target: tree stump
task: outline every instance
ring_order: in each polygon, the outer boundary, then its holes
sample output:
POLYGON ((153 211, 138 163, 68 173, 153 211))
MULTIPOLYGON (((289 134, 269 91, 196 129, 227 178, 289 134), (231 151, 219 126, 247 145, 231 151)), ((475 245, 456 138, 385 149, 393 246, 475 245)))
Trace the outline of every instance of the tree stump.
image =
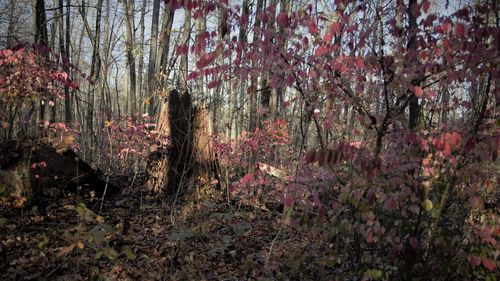
POLYGON ((193 126, 195 166, 195 182, 201 185, 211 184, 215 183, 215 186, 220 189, 221 186, 220 181, 220 168, 217 157, 212 147, 212 130, 210 114, 206 107, 195 107, 194 114, 193 126))
POLYGON ((181 95, 174 89, 164 101, 157 126, 159 135, 159 141, 150 148, 150 156, 148 162, 148 179, 146 185, 147 190, 157 193, 175 194, 180 191, 188 192, 192 182, 203 183, 212 182, 212 178, 218 179, 218 172, 216 172, 216 160, 211 147, 211 127, 209 115, 206 109, 193 106, 191 96, 187 92, 181 95))

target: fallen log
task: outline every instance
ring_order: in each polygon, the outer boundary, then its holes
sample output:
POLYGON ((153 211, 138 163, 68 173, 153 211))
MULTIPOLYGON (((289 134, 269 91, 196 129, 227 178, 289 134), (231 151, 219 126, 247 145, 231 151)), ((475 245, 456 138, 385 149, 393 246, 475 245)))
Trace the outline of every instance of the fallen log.
POLYGON ((37 197, 51 195, 57 195, 67 191, 76 193, 80 192, 84 193, 93 192, 97 196, 102 196, 107 185, 107 195, 117 191, 117 188, 112 184, 107 183, 105 176, 100 170, 94 169, 89 165, 80 159, 76 153, 70 149, 62 149, 43 143, 29 143, 25 142, 21 144, 15 141, 9 141, 0 145, 0 153, 2 156, 0 159, 0 196, 6 201, 25 199, 24 201, 29 201, 37 197))

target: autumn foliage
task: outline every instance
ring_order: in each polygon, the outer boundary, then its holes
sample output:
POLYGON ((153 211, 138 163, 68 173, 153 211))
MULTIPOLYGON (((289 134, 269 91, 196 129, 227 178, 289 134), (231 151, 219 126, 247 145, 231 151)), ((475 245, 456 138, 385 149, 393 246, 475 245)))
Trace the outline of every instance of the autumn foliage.
MULTIPOLYGON (((463 7, 447 16, 430 13, 430 1, 415 2, 407 11, 399 1, 395 9, 376 7, 375 12, 359 1, 336 1, 330 18, 308 5, 290 12, 279 12, 271 5, 259 16, 264 23, 263 37, 249 43, 228 39, 226 48, 238 54, 234 60, 226 53, 233 71, 249 79, 258 73, 265 73, 270 78, 268 86, 277 91, 284 87, 294 88, 305 110, 306 122, 314 122, 321 149, 304 150, 298 145, 300 159, 274 157, 275 150, 259 142, 259 128, 248 136, 257 137, 251 144, 242 134, 240 153, 252 155, 227 164, 243 168, 241 178, 232 185, 242 190, 251 186, 260 198, 264 189, 255 187, 270 185, 269 196, 277 189, 282 190, 284 203, 298 210, 308 203, 324 218, 328 230, 335 234, 333 240, 339 251, 346 246, 341 237, 349 236, 361 276, 366 279, 393 278, 409 280, 411 276, 426 276, 431 279, 447 276, 460 279, 491 278, 496 275, 499 249, 498 184, 498 153, 500 146, 498 115, 498 65, 500 30, 485 14, 493 7, 488 3, 463 7), (247 162, 263 161, 288 172, 284 179, 277 179, 268 173, 253 170, 247 162), (393 15, 407 12, 418 18, 416 27, 406 28, 393 15), (405 113, 415 98, 419 112, 411 117, 419 126, 409 129, 405 113), (353 125, 347 126, 340 117, 346 107, 352 108, 353 125), (275 13, 278 30, 266 23, 271 13, 275 13), (279 45, 285 40, 288 47, 280 50, 279 45), (462 118, 451 118, 451 114, 460 114, 462 118), (373 15, 376 21, 362 15, 373 15), (333 140, 324 136, 335 135, 333 140)), ((235 25, 244 23, 245 16, 231 10, 235 25)), ((234 151, 226 149, 221 155, 235 155, 234 151)), ((225 72, 224 67, 214 66, 219 71, 225 72)))
MULTIPOLYGON (((225 19, 216 30, 199 33, 192 46, 190 42, 179 43, 172 49, 176 56, 192 54, 195 58, 187 78, 191 83, 201 78, 207 92, 219 91, 223 85, 241 97, 238 105, 245 108, 239 123, 254 124, 234 132, 228 124, 212 134, 213 161, 220 165, 216 182, 228 204, 268 211, 285 227, 299 232, 305 228, 323 237, 332 257, 324 268, 339 270, 347 280, 412 280, 416 277, 432 280, 497 280, 500 260, 499 172, 500 130, 499 116, 500 92, 499 82, 500 34, 497 6, 494 1, 475 1, 446 14, 431 10, 431 1, 392 1, 387 5, 377 5, 362 1, 336 0, 319 7, 308 3, 283 9, 285 1, 265 6, 252 22, 251 16, 226 1, 163 1, 174 8, 192 12, 195 18, 206 17, 216 13, 225 19), (243 39, 235 33, 243 26, 255 36, 243 39)), ((46 57, 28 48, 0 50, 0 117, 3 137, 11 137, 9 127, 30 123, 25 114, 35 102, 45 101, 52 107, 64 86, 76 91, 79 86, 46 57)), ((115 173, 126 173, 128 166, 140 170, 151 147, 158 139, 153 116, 99 116, 100 142, 105 149, 100 165, 115 173)), ((65 134, 80 134, 56 123, 46 127, 53 130, 64 129, 65 134)), ((64 255, 81 246, 76 241, 59 254, 64 255)), ((289 269, 293 277, 301 276, 301 265, 289 269)), ((275 269, 268 258, 265 265, 270 272, 275 269)), ((32 169, 44 168, 44 162, 37 162, 32 169)))

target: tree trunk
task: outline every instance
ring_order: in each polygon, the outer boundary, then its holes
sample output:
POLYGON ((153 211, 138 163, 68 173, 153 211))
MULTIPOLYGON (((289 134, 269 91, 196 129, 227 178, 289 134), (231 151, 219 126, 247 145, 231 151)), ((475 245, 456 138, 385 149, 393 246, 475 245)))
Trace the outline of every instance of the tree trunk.
POLYGON ((127 38, 126 43, 127 66, 129 73, 129 112, 130 116, 134 117, 137 112, 136 99, 136 78, 135 55, 135 35, 134 12, 134 4, 133 0, 124 0, 123 3, 125 11, 125 15, 126 35, 127 38))
MULTIPOLYGON (((230 112, 229 129, 230 130, 229 135, 231 139, 231 132, 234 132, 235 140, 235 149, 238 150, 238 136, 243 122, 244 116, 244 112, 243 107, 246 90, 246 85, 247 77, 242 75, 239 78, 239 88, 232 93, 231 97, 233 104, 233 108, 229 107, 228 108, 230 112)), ((247 33, 248 23, 246 23, 241 25, 239 32, 238 38, 239 42, 243 49, 246 49, 248 43, 247 40, 247 33)), ((250 17, 250 9, 248 0, 244 0, 242 4, 241 11, 241 17, 250 17)), ((238 61, 242 61, 241 60, 242 53, 239 53, 238 61)))
MULTIPOLYGON (((261 126, 263 121, 269 118, 274 110, 272 110, 272 106, 273 94, 270 86, 269 85, 270 73, 265 73, 262 78, 261 83, 261 88, 262 92, 261 97, 261 106, 264 112, 262 119, 260 119, 259 126, 261 126)), ((270 29, 270 37, 265 39, 270 41, 265 45, 269 48, 274 48, 273 42, 275 30, 274 23, 275 25, 275 8, 272 13, 269 14, 269 20, 267 26, 268 29, 270 29)), ((270 0, 269 5, 276 7, 276 0, 270 0)), ((272 52, 275 50, 268 50, 268 52, 272 52)))
MULTIPOLYGON (((91 147, 94 139, 94 132, 93 128, 94 120, 94 109, 95 91, 96 85, 99 80, 100 76, 101 62, 101 58, 99 53, 100 39, 100 31, 102 4, 102 0, 98 0, 96 9, 95 28, 95 34, 93 34, 87 20, 87 16, 85 8, 86 6, 85 1, 82 1, 82 4, 80 12, 83 20, 86 31, 93 45, 93 49, 90 73, 90 80, 94 83, 90 83, 89 91, 88 93, 86 121, 87 125, 87 136, 89 140, 89 144, 88 147, 91 147)), ((90 163, 92 160, 92 149, 90 149, 88 155, 88 159, 90 163)))
MULTIPOLYGON (((409 39, 408 43, 407 48, 410 53, 417 50, 416 40, 417 28, 417 18, 413 11, 414 6, 418 4, 416 0, 410 0, 408 7, 409 31, 409 39)), ((409 105, 409 129, 413 131, 418 127, 419 121, 420 107, 418 97, 413 93, 414 89, 410 89, 410 96, 411 94, 409 105)), ((416 67, 417 62, 416 53, 410 61, 411 67, 416 67)), ((417 86, 419 85, 418 78, 416 78, 412 81, 412 85, 417 86)))
MULTIPOLYGON (((196 27, 197 38, 196 39, 195 45, 199 45, 196 47, 198 50, 198 56, 199 56, 205 53, 206 40, 204 39, 204 35, 206 31, 206 19, 205 15, 202 15, 197 18, 196 19, 195 23, 196 27)), ((196 80, 196 88, 194 94, 194 99, 201 98, 203 94, 203 75, 200 75, 196 80)))
POLYGON ((148 164, 148 174, 147 189, 156 193, 176 194, 180 188, 184 188, 187 181, 192 174, 193 156, 192 128, 191 97, 188 93, 181 94, 177 91, 173 90, 164 101, 160 116, 158 123, 159 142, 150 149, 150 160, 148 164))
POLYGON ((106 12, 104 18, 104 22, 103 43, 101 47, 102 59, 102 63, 100 87, 100 94, 101 92, 99 109, 103 117, 98 120, 98 131, 102 132, 104 128, 104 121, 112 119, 112 107, 111 96, 109 88, 108 79, 109 70, 110 62, 110 57, 113 51, 111 48, 112 36, 113 38, 114 20, 112 25, 110 19, 111 10, 110 7, 110 0, 105 0, 106 12))
MULTIPOLYGON (((45 0, 32 0, 32 5, 34 9, 34 22, 35 36, 34 41, 42 55, 43 56, 47 55, 48 39, 47 25, 45 9, 45 0)), ((43 122, 46 120, 46 114, 45 110, 46 108, 45 93, 40 102, 40 121, 43 122)))
POLYGON ((148 113, 151 117, 155 115, 154 109, 155 99, 155 89, 156 77, 155 79, 158 44, 158 24, 159 20, 160 0, 153 0, 152 22, 151 25, 151 41, 150 46, 148 66, 147 75, 147 92, 148 98, 147 102, 148 108, 148 113))
POLYGON ((144 59, 144 55, 145 33, 145 17, 146 9, 148 1, 147 0, 143 0, 143 4, 141 8, 140 19, 140 29, 139 27, 140 32, 139 39, 140 37, 139 48, 138 80, 138 97, 140 105, 140 111, 142 114, 144 107, 143 109, 144 101, 144 90, 143 92, 144 86, 143 80, 144 59))
MULTIPOLYGON (((181 94, 181 95, 188 91, 187 79, 188 71, 188 52, 181 55, 179 66, 178 88, 181 94)), ((190 39, 191 33, 191 11, 185 10, 184 13, 184 22, 181 43, 189 46, 190 39)))
POLYGON ((189 192, 189 186, 196 180, 200 184, 212 183, 212 179, 219 179, 218 166, 214 156, 210 141, 211 129, 209 114, 206 109, 193 107, 191 96, 187 93, 182 94, 173 89, 164 102, 158 123, 159 141, 150 148, 150 154, 148 162, 148 179, 145 188, 155 193, 164 193, 170 195, 189 192))
MULTIPOLYGON (((156 63, 157 67, 155 74, 155 90, 161 89, 162 91, 165 87, 166 77, 169 77, 169 70, 167 70, 167 67, 169 60, 170 43, 172 26, 175 13, 175 9, 174 9, 169 2, 164 10, 162 17, 162 25, 158 49, 158 54, 156 63)), ((156 102, 154 105, 157 106, 156 102)))
MULTIPOLYGON (((52 51, 56 49, 56 35, 58 26, 62 25, 61 24, 59 16, 56 11, 55 15, 57 19, 56 20, 51 22, 50 35, 50 42, 49 47, 52 51)), ((51 123, 55 123, 56 121, 56 110, 57 100, 56 100, 54 95, 49 94, 48 96, 49 104, 49 122, 51 123)), ((58 62, 61 63, 61 61, 58 62)))
MULTIPOLYGON (((255 130, 257 126, 257 117, 256 119, 257 111, 257 102, 258 98, 257 95, 257 90, 258 78, 254 74, 251 78, 250 88, 252 91, 250 94, 250 100, 249 121, 248 130, 251 132, 255 130)), ((261 18, 260 16, 263 10, 264 0, 258 0, 256 8, 256 16, 254 24, 254 28, 253 43, 259 42, 261 38, 261 18)), ((253 61, 252 66, 253 68, 253 61)))
MULTIPOLYGON (((69 59, 69 53, 70 33, 69 28, 70 24, 69 19, 70 7, 68 3, 66 14, 64 12, 64 0, 58 0, 59 16, 58 22, 59 28, 59 48, 62 61, 62 68, 68 75, 70 78, 69 59)), ((65 118, 65 122, 66 126, 71 127, 72 118, 71 105, 71 100, 69 88, 66 84, 64 87, 64 98, 65 118)))
MULTIPOLYGON (((282 100, 283 102, 283 95, 285 94, 286 86, 281 86, 276 89, 276 92, 274 98, 274 105, 272 109, 272 117, 274 118, 280 115, 282 100)), ((278 51, 284 55, 285 55, 286 51, 287 41, 285 35, 284 37, 285 29, 281 26, 278 31, 278 51)), ((280 0, 280 13, 288 13, 289 6, 290 2, 289 0, 280 0)), ((280 79, 285 80, 284 72, 280 72, 280 79)), ((281 83, 282 85, 286 85, 286 83, 281 83)))
POLYGON ((16 0, 10 0, 8 6, 9 4, 9 17, 7 31, 6 47, 9 48, 13 46, 13 39, 17 39, 15 36, 15 4, 16 0))

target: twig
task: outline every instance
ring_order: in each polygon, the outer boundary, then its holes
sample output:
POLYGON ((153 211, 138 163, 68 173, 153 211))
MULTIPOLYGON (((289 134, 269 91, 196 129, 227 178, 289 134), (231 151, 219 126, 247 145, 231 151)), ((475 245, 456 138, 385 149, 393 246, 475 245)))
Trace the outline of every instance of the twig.
POLYGON ((101 203, 99 213, 103 212, 102 211, 103 206, 105 197, 107 191, 109 180, 110 169, 109 171, 108 169, 108 174, 106 180, 105 188, 101 199, 101 203))
POLYGON ((285 224, 283 223, 281 223, 278 232, 274 238, 271 243, 270 248, 266 257, 265 261, 266 267, 269 263, 270 257, 275 244, 278 238, 281 233, 282 229, 283 229, 285 224))
POLYGON ((60 263, 58 264, 60 265, 58 265, 51 271, 46 275, 44 279, 48 279, 48 277, 49 277, 59 269, 63 264, 62 262, 60 263))

